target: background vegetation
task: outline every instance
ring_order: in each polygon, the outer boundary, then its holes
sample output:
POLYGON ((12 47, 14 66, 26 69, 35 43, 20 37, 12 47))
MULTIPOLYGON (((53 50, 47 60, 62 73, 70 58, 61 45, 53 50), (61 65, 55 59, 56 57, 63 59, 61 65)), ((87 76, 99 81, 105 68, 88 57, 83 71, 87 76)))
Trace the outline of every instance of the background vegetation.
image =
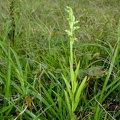
POLYGON ((120 120, 120 88, 119 90, 120 82, 120 42, 120 25, 119 21, 120 17, 120 0, 55 0, 0 0, 0 72, 0 119, 3 120, 73 120, 77 119, 80 120, 120 120), (75 33, 77 39, 73 46, 73 68, 75 71, 80 61, 78 73, 76 80, 81 84, 85 76, 87 76, 87 80, 84 85, 84 91, 80 94, 79 103, 74 113, 77 118, 72 118, 69 113, 68 102, 65 97, 66 85, 63 75, 65 77, 70 85, 70 74, 70 63, 69 59, 70 53, 69 51, 70 47, 69 43, 70 41, 65 30, 70 28, 67 20, 68 14, 65 10, 66 6, 70 6, 73 10, 75 18, 80 22, 76 25, 80 27, 75 33))

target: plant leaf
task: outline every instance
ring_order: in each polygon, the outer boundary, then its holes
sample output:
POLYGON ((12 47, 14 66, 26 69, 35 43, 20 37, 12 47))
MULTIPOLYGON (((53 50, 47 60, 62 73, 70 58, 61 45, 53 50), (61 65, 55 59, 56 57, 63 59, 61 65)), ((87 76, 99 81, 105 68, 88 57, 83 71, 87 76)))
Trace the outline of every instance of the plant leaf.
POLYGON ((85 86, 85 84, 87 80, 87 76, 85 76, 85 77, 82 81, 76 93, 75 100, 75 105, 73 111, 74 109, 74 112, 77 107, 80 100, 80 96, 85 86))
POLYGON ((66 101, 68 108, 70 116, 71 114, 71 110, 70 99, 69 100, 68 94, 66 90, 64 90, 66 101))
POLYGON ((66 78, 65 79, 64 75, 62 75, 63 78, 67 88, 67 90, 70 96, 71 96, 71 89, 70 91, 71 87, 70 84, 66 78))

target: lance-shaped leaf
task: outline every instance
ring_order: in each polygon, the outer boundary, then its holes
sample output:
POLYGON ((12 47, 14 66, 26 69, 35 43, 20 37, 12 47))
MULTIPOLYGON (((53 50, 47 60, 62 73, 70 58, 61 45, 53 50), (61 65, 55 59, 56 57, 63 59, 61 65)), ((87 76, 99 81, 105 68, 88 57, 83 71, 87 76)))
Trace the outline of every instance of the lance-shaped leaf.
POLYGON ((78 88, 78 89, 75 96, 75 105, 73 111, 75 110, 78 105, 80 100, 80 96, 85 86, 85 84, 87 80, 87 75, 82 81, 79 87, 78 88))

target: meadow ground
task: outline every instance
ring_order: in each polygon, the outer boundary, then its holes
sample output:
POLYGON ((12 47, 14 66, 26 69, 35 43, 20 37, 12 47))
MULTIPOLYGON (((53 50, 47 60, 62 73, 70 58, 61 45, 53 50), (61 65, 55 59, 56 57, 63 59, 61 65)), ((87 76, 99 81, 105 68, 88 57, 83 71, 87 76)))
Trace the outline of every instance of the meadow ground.
POLYGON ((118 0, 21 0, 0 0, 0 73, 0 120, 120 120, 120 64, 120 1, 118 0), (67 5, 72 8, 75 18, 79 21, 76 25, 80 27, 77 31, 72 31, 72 36, 68 36, 65 30, 71 30, 70 26, 72 22, 66 18, 71 18, 65 10, 67 5), (75 35, 78 40, 74 41, 75 35), (73 39, 74 44, 70 44, 73 39))

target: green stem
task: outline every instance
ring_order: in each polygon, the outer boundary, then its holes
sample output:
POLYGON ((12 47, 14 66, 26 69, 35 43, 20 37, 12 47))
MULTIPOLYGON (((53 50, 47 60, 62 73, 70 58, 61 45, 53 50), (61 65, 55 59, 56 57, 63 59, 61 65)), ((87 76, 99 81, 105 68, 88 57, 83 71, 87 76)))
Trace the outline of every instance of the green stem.
MULTIPOLYGON (((71 78, 72 90, 73 92, 74 83, 73 78, 74 80, 73 75, 73 71, 74 73, 73 68, 73 44, 70 40, 70 74, 71 78)), ((71 39, 72 39, 72 38, 71 37, 71 39)))

